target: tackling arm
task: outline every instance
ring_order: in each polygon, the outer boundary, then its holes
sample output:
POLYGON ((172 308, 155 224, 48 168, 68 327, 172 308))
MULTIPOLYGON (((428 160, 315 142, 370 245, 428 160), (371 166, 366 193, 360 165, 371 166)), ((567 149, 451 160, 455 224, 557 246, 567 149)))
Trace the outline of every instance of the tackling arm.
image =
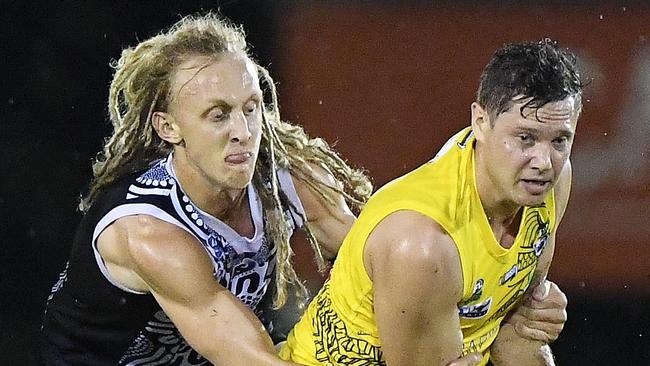
POLYGON ((236 365, 293 365, 278 359, 271 340, 263 326, 250 309, 214 279, 212 263, 204 249, 192 235, 177 227, 147 215, 139 215, 120 218, 99 236, 98 245, 103 258, 112 268, 111 272, 117 274, 118 280, 128 287, 141 289, 151 292, 160 305, 190 345, 199 353, 215 364, 236 365))

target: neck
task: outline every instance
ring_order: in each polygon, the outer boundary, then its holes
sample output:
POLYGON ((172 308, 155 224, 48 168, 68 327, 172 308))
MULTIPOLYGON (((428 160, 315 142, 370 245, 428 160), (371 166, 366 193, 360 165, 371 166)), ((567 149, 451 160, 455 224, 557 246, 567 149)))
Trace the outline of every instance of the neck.
POLYGON ((229 189, 214 183, 207 177, 201 174, 196 170, 191 168, 187 162, 178 154, 173 154, 172 166, 177 178, 183 190, 197 207, 224 222, 229 220, 245 203, 247 189, 229 189))
POLYGON ((476 185, 480 200, 489 225, 496 241, 504 248, 508 249, 513 245, 518 231, 519 224, 521 220, 521 207, 513 204, 501 198, 502 196, 490 188, 497 186, 490 182, 488 174, 476 174, 476 185))
POLYGON ((514 223, 518 215, 521 210, 521 206, 503 197, 507 196, 498 190, 498 184, 492 180, 490 175, 483 169, 483 165, 479 155, 475 152, 475 178, 476 188, 484 211, 493 230, 501 228, 508 227, 514 223))
POLYGON ((484 190, 483 192, 479 186, 477 187, 483 208, 489 222, 492 227, 497 226, 510 226, 516 218, 518 213, 522 210, 520 206, 513 205, 494 197, 484 190))

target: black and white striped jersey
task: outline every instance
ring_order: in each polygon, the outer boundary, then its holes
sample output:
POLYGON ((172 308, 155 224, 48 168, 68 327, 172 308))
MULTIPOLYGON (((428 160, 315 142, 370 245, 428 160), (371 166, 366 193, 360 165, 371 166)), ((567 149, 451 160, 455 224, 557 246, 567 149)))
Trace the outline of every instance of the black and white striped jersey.
MULTIPOLYGON (((266 239, 261 199, 251 183, 246 190, 255 232, 251 238, 243 237, 223 222, 198 208, 184 192, 174 173, 170 156, 155 163, 145 172, 132 175, 104 190, 83 218, 76 233, 70 258, 65 269, 52 289, 45 312, 43 328, 43 357, 48 364, 63 365, 201 365, 210 364, 190 348, 150 294, 134 291, 121 285, 111 277, 97 249, 97 239, 104 230, 119 218, 132 215, 149 215, 177 226, 195 237, 202 245, 212 260, 215 280, 228 289, 245 304, 255 311, 265 293, 275 269, 276 247, 266 239)), ((304 213, 289 172, 281 169, 277 173, 292 231, 303 224, 304 213)))

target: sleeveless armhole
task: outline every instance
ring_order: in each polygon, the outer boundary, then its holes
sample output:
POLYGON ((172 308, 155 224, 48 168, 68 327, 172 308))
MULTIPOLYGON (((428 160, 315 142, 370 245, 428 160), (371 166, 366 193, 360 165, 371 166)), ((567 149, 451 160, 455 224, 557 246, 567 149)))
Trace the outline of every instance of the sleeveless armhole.
POLYGON ((97 264, 101 272, 108 281, 116 287, 124 291, 135 294, 148 294, 147 292, 137 291, 128 288, 122 285, 111 276, 106 267, 106 265, 97 248, 97 239, 105 229, 117 220, 123 217, 137 215, 149 215, 169 223, 183 229, 195 237, 197 236, 188 229, 176 219, 163 210, 151 204, 143 203, 136 203, 132 204, 125 204, 118 206, 111 210, 100 219, 94 229, 92 239, 92 246, 97 264))

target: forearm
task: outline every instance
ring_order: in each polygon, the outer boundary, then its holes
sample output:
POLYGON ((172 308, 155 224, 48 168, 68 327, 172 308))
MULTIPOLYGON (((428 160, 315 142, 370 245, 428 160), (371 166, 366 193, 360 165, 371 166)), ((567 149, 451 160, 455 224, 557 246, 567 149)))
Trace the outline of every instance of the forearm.
POLYGON ((538 341, 533 341, 520 337, 515 331, 513 326, 509 324, 504 324, 500 329, 499 334, 490 348, 491 354, 491 361, 496 366, 555 366, 555 364, 550 347, 545 343, 538 341))
POLYGON ((443 366, 448 364, 462 355, 462 341, 458 346, 448 339, 443 335, 436 335, 436 342, 427 341, 425 338, 430 337, 430 334, 413 337, 410 342, 389 342, 387 350, 382 338, 382 349, 388 366, 443 366))
POLYGON ((288 366, 293 364, 280 359, 269 335, 255 315, 227 290, 222 289, 214 295, 214 302, 201 306, 188 307, 178 303, 172 303, 161 301, 175 324, 181 332, 188 343, 200 354, 214 364, 235 365, 243 365, 288 366))

